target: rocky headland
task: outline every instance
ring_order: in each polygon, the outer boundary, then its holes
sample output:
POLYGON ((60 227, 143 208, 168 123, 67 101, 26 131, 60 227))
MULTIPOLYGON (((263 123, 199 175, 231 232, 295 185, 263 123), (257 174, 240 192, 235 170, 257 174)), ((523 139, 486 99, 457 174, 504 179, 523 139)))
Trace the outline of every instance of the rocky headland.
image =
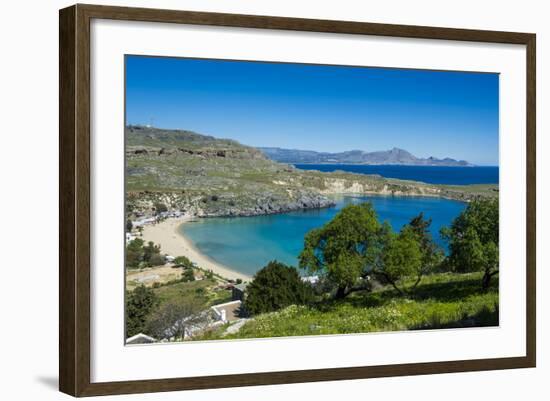
POLYGON ((498 196, 498 185, 470 185, 460 186, 434 185, 411 181, 389 179, 375 175, 356 174, 338 171, 328 173, 324 172, 300 170, 288 164, 273 161, 261 151, 229 139, 222 139, 181 130, 168 130, 139 126, 127 126, 126 131, 126 164, 127 194, 126 211, 128 217, 155 215, 160 211, 176 211, 199 217, 230 216, 249 216, 280 213, 297 210, 329 207, 334 205, 332 194, 349 194, 409 196, 432 196, 467 201, 477 197, 498 196))

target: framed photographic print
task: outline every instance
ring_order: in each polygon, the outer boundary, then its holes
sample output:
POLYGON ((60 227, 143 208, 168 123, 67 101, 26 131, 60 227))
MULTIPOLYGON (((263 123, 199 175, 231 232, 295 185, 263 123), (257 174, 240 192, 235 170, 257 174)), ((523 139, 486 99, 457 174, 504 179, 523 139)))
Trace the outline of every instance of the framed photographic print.
POLYGON ((536 366, 535 274, 535 34, 85 5, 76 5, 60 11, 60 391, 76 396, 132 393, 532 367, 536 366))

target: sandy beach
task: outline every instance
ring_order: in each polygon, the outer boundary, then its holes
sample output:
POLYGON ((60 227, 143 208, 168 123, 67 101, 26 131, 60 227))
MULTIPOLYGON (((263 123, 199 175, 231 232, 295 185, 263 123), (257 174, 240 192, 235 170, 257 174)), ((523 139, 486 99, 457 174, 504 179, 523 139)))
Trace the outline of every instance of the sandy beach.
POLYGON ((234 280, 239 279, 246 281, 250 281, 252 277, 235 271, 228 267, 212 260, 207 256, 199 252, 193 245, 178 229, 179 226, 193 219, 192 217, 181 217, 179 218, 169 218, 159 223, 144 226, 142 239, 145 241, 151 241, 161 246, 161 253, 173 256, 185 256, 198 265, 201 269, 211 270, 215 273, 225 278, 234 280))

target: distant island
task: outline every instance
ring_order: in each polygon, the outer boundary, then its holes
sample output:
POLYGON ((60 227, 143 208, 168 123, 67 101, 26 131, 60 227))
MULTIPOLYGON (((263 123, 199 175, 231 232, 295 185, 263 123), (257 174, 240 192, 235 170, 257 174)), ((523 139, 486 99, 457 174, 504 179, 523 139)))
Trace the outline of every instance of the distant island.
POLYGON ((320 152, 309 150, 286 149, 275 147, 258 147, 267 157, 276 162, 294 164, 352 164, 375 165, 400 165, 423 166, 472 166, 474 165, 464 160, 456 160, 448 157, 441 159, 433 157, 423 158, 417 157, 405 150, 395 147, 391 150, 381 151, 367 152, 360 150, 352 150, 338 153, 320 152))
POLYGON ((156 204, 163 204, 170 210, 184 210, 188 214, 198 217, 251 216, 281 213, 297 210, 314 209, 334 206, 332 195, 352 194, 371 195, 427 196, 466 201, 481 197, 498 197, 498 185, 443 185, 387 178, 377 175, 358 174, 341 171, 330 172, 310 171, 295 168, 292 163, 276 161, 269 157, 265 150, 244 145, 234 140, 217 138, 186 130, 173 130, 129 124, 126 128, 126 200, 127 218, 132 219, 138 216, 154 214, 156 204))

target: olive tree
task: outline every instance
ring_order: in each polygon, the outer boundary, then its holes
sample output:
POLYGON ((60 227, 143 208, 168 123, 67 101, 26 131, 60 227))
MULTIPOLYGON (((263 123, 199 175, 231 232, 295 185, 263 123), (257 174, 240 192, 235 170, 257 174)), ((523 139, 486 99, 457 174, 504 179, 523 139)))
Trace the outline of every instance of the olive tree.
POLYGON ((448 241, 449 247, 448 263, 452 270, 458 272, 470 272, 479 271, 483 272, 482 289, 488 289, 491 278, 499 272, 499 216, 498 199, 479 199, 471 202, 461 214, 454 220, 449 228, 441 229, 442 236, 448 241))
POLYGON ((205 313, 201 311, 203 305, 196 299, 190 297, 179 300, 168 302, 162 305, 156 310, 150 314, 145 325, 147 332, 158 339, 167 339, 170 341, 179 341, 184 340, 187 336, 193 332, 200 332, 208 326, 209 320, 209 316, 205 313))
POLYGON ((381 224, 371 204, 367 202, 356 205, 349 205, 345 207, 329 222, 320 228, 309 231, 304 238, 304 248, 299 256, 299 267, 313 273, 318 273, 323 275, 336 286, 335 298, 344 298, 355 290, 364 289, 366 281, 364 279, 380 257, 381 251, 385 242, 389 237, 391 229, 387 224, 381 224))
POLYGON ((374 272, 382 277, 389 283, 400 293, 404 293, 407 289, 403 283, 406 278, 416 277, 416 281, 410 288, 415 288, 422 278, 423 255, 417 235, 410 226, 405 226, 399 234, 392 234, 385 245, 381 259, 381 263, 375 267, 374 272))

